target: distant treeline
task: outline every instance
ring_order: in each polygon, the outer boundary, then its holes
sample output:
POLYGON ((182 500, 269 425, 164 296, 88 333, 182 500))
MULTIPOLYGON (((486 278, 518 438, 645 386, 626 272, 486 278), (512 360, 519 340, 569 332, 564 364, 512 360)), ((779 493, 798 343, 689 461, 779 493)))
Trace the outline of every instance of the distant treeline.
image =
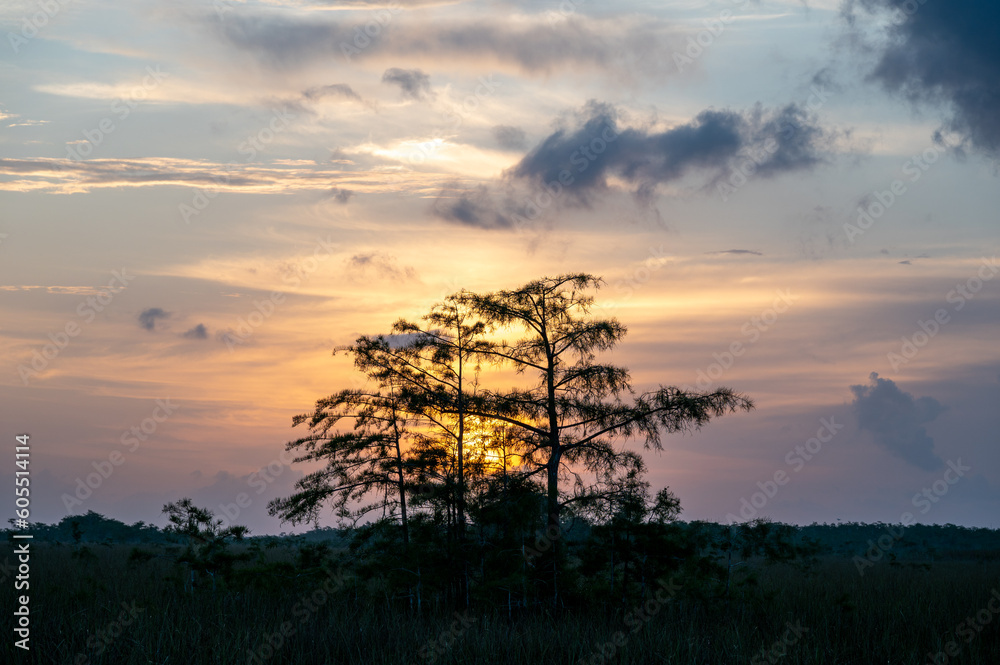
MULTIPOLYGON (((130 524, 104 516, 92 510, 78 516, 66 516, 55 524, 32 523, 28 531, 32 533, 35 541, 55 543, 124 544, 177 544, 185 541, 183 536, 140 521, 130 524)), ((335 546, 345 541, 346 535, 343 530, 325 527, 312 530, 305 534, 299 535, 258 536, 254 538, 295 542, 326 542, 335 546)))
MULTIPOLYGON (((907 527, 883 523, 844 522, 835 524, 815 523, 805 526, 779 525, 793 531, 796 542, 813 544, 818 555, 836 555, 849 557, 864 553, 871 543, 890 532, 902 534, 892 549, 896 557, 940 560, 978 558, 1000 558, 1000 529, 966 527, 952 524, 938 525, 917 524, 907 527)), ((36 541, 57 543, 176 544, 184 541, 184 537, 141 521, 130 525, 92 511, 82 515, 65 517, 56 524, 33 523, 30 530, 36 541)), ((325 527, 294 535, 289 534, 248 536, 246 540, 257 540, 292 545, 302 543, 326 543, 335 548, 346 547, 357 534, 351 530, 325 527)), ((676 521, 675 527, 711 533, 716 539, 721 539, 728 527, 717 523, 698 521, 676 521)), ((570 540, 585 540, 591 535, 592 525, 579 518, 565 536, 570 540)))

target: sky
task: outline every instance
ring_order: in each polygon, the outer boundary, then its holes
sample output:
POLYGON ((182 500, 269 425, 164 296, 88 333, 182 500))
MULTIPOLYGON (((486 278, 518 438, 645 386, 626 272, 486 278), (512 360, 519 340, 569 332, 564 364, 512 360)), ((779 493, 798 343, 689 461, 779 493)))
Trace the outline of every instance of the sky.
POLYGON ((360 335, 386 332, 397 318, 417 319, 450 292, 509 289, 542 276, 586 271, 604 278, 594 313, 619 318, 630 332, 606 359, 628 367, 637 390, 670 384, 703 391, 727 385, 754 398, 756 410, 715 420, 697 432, 664 437, 662 453, 648 453, 649 481, 680 496, 685 520, 733 521, 762 516, 791 523, 905 520, 1000 528, 1000 266, 996 211, 1000 209, 1000 5, 982 0, 743 0, 599 3, 592 0, 422 0, 384 4, 357 0, 41 0, 0 6, 0 438, 11 447, 3 483, 13 485, 15 435, 30 433, 31 520, 49 522, 93 510, 118 519, 163 524, 162 505, 186 496, 258 534, 293 530, 267 514, 266 502, 289 494, 304 469, 283 454, 283 443, 302 435, 290 422, 322 396, 360 384, 348 358, 330 352, 360 335))

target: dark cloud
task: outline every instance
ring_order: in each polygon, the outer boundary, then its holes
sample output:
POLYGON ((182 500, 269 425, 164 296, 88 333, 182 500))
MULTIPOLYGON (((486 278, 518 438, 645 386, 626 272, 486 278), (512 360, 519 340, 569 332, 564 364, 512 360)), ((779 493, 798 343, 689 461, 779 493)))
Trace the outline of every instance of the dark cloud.
POLYGON ((518 127, 503 125, 499 125, 492 128, 492 132, 495 139, 500 146, 509 150, 517 150, 525 148, 527 144, 527 136, 524 130, 518 127))
POLYGON ((757 251, 745 249, 731 249, 729 250, 724 250, 720 251, 708 252, 705 254, 718 255, 750 255, 763 256, 763 253, 757 251))
POLYGON ((250 11, 231 12, 222 18, 208 11, 199 20, 211 27, 225 42, 252 55, 269 67, 280 69, 302 66, 309 62, 334 58, 343 63, 370 58, 394 58, 402 62, 419 58, 436 61, 473 60, 508 63, 527 73, 549 75, 560 69, 614 71, 619 78, 639 73, 660 78, 675 71, 671 58, 674 51, 683 47, 682 33, 666 22, 648 17, 605 18, 599 19, 577 16, 556 23, 523 21, 512 18, 505 20, 467 19, 430 21, 403 14, 392 15, 386 9, 381 21, 375 18, 381 25, 379 34, 366 35, 364 21, 319 21, 313 17, 300 18, 270 14, 256 14, 250 11))
POLYGON ((147 331, 154 331, 155 329, 156 321, 160 319, 166 319, 170 317, 170 313, 158 307, 144 309, 139 315, 138 318, 139 325, 147 331))
POLYGON ((511 207, 499 200, 491 187, 481 185, 471 189, 462 189, 455 185, 441 191, 431 209, 432 215, 449 222, 484 229, 505 229, 514 227, 514 216, 504 209, 511 207))
POLYGON ((557 182, 584 203, 591 192, 605 189, 608 177, 615 176, 633 186, 637 194, 649 197, 660 184, 677 180, 690 173, 700 170, 705 172, 711 183, 722 179, 736 162, 751 159, 755 164, 754 173, 763 177, 809 168, 823 161, 823 152, 831 137, 794 103, 772 112, 759 107, 747 112, 706 109, 689 122, 663 131, 619 127, 617 109, 607 104, 591 101, 579 116, 575 126, 559 129, 546 138, 509 171, 509 176, 530 180, 550 187, 557 182))
MULTIPOLYGON (((352 9, 356 10, 365 9, 385 9, 387 6, 392 7, 392 3, 386 3, 385 0, 310 0, 309 4, 324 6, 334 6, 338 9, 352 9)), ((452 4, 458 4, 464 0, 407 0, 405 4, 408 9, 427 6, 429 7, 452 4)), ((402 8, 402 3, 399 3, 395 6, 402 8)))
POLYGON ((915 398, 910 394, 903 391, 891 380, 879 378, 873 371, 868 385, 855 385, 850 388, 855 397, 852 406, 860 428, 871 433, 878 444, 892 454, 923 470, 932 471, 943 467, 943 462, 934 451, 934 442, 923 425, 931 422, 947 409, 932 397, 915 398))
POLYGON ((694 174, 704 179, 705 188, 723 181, 737 165, 744 169, 747 160, 754 162, 752 172, 762 178, 807 169, 823 162, 833 135, 819 127, 803 110, 793 104, 771 112, 758 107, 746 112, 705 110, 689 122, 660 132, 645 128, 621 128, 616 108, 593 100, 567 124, 545 138, 504 174, 501 186, 481 185, 470 190, 455 186, 443 189, 430 210, 433 215, 450 222, 484 229, 521 228, 537 220, 550 205, 589 205, 594 195, 608 191, 610 177, 627 184, 641 202, 650 203, 660 185, 694 174))
POLYGON ((329 84, 331 85, 319 86, 310 88, 302 92, 302 97, 310 101, 316 101, 329 96, 334 96, 357 101, 362 101, 360 96, 347 84, 329 84))
MULTIPOLYGON (((990 0, 950 0, 946 2, 919 0, 846 0, 843 12, 852 26, 859 30, 864 21, 857 14, 857 7, 870 14, 891 14, 893 20, 883 43, 877 46, 877 62, 869 76, 887 89, 912 101, 946 105, 951 112, 940 129, 958 134, 966 146, 992 154, 1000 154, 1000 48, 1000 3, 990 0)), ((867 55, 870 45, 859 42, 867 55)))
POLYGON ((369 277, 373 276, 394 281, 413 281, 417 279, 415 270, 409 266, 398 266, 395 257, 379 252, 368 252, 354 255, 347 260, 348 269, 356 277, 369 277))
POLYGON ((350 199, 354 196, 354 191, 343 188, 333 187, 328 195, 339 203, 344 204, 348 203, 350 199))
POLYGON ((273 98, 268 100, 268 104, 274 108, 279 108, 296 115, 304 115, 313 116, 317 115, 314 108, 317 103, 325 98, 334 97, 343 100, 365 103, 363 99, 348 84, 330 84, 322 86, 315 86, 302 91, 299 97, 293 98, 273 98))
POLYGON ((203 340, 208 338, 208 332, 206 326, 203 324, 199 324, 184 333, 181 336, 187 339, 192 339, 203 340))
POLYGON ((385 71, 382 77, 382 82, 399 86, 404 97, 416 100, 422 100, 432 95, 429 76, 418 69, 410 69, 390 68, 385 71))
POLYGON ((425 339, 433 339, 423 333, 406 333, 404 334, 386 334, 381 336, 384 341, 393 349, 400 349, 410 347, 417 343, 425 339))

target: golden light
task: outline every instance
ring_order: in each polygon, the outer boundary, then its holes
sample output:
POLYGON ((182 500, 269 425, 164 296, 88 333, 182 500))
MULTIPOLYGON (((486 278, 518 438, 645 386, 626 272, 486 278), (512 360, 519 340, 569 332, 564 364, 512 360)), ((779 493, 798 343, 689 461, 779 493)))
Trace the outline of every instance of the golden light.
POLYGON ((467 466, 479 466, 484 474, 506 473, 520 465, 520 457, 513 451, 516 446, 516 440, 511 425, 475 416, 467 416, 465 420, 464 445, 467 466))

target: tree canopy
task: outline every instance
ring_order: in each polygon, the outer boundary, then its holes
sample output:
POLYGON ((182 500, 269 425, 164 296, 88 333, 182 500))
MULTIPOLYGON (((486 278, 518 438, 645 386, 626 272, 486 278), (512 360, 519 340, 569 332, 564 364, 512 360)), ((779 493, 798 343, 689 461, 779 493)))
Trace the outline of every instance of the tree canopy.
POLYGON ((354 344, 335 351, 348 354, 368 381, 363 389, 342 390, 316 402, 314 412, 294 417, 293 425, 309 424, 310 434, 286 445, 302 453, 295 461, 326 463, 299 481, 293 496, 271 502, 270 511, 292 522, 313 519, 328 502, 342 517, 358 517, 379 506, 385 518, 398 522, 404 547, 408 546, 412 515, 406 499, 431 511, 418 517, 444 520, 457 545, 465 538, 470 497, 482 521, 484 495, 510 501, 512 488, 537 494, 543 522, 551 544, 544 561, 553 597, 557 596, 563 512, 575 504, 608 510, 620 520, 650 514, 673 520, 679 509, 676 498, 662 490, 652 505, 641 477, 646 467, 634 444, 660 452, 665 434, 697 429, 717 416, 754 408, 751 399, 728 388, 696 393, 665 384, 642 391, 634 389, 629 370, 600 360, 599 356, 621 343, 628 330, 618 319, 594 316, 595 294, 603 280, 590 274, 578 273, 537 279, 515 289, 483 293, 459 291, 433 306, 420 323, 399 319, 386 334, 361 336, 354 344), (503 488, 483 460, 502 442, 503 488), (360 501, 373 491, 382 494, 378 503, 361 506, 360 501), (509 375, 514 372, 514 385, 504 385, 497 377, 509 375), (469 445, 475 447, 478 462, 470 466, 469 445), (343 422, 350 422, 350 430, 335 429, 343 422))

